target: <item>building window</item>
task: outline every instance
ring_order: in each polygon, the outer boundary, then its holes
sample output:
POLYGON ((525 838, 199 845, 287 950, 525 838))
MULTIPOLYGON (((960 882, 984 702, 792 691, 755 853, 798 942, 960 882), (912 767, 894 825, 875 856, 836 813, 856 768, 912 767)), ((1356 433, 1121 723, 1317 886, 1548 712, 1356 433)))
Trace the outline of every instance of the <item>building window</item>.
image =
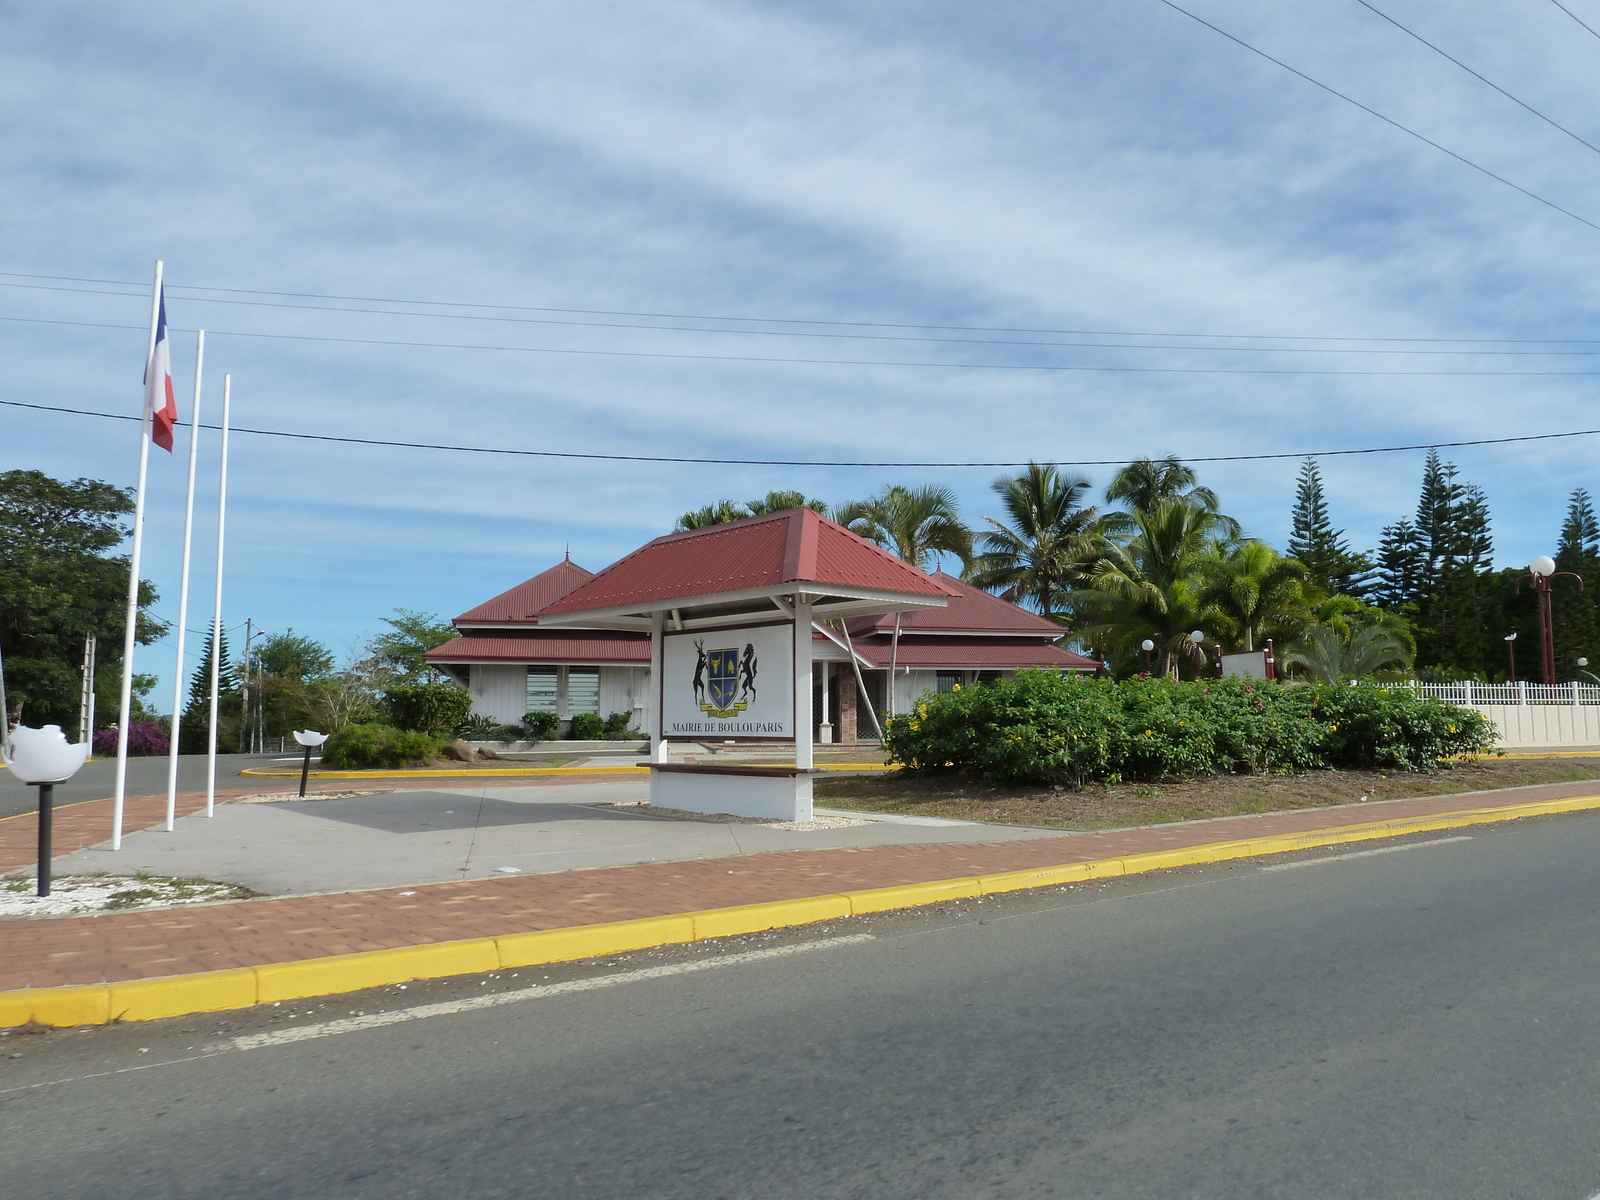
POLYGON ((953 692, 958 685, 962 684, 964 677, 964 672, 958 671, 940 671, 936 673, 937 692, 943 694, 953 692))
POLYGON ((583 713, 600 713, 599 667, 591 666, 576 666, 567 668, 567 717, 583 713))
POLYGON ((559 709, 559 668, 552 666, 529 666, 527 673, 526 696, 526 711, 558 713, 559 709))
POLYGON ((977 684, 981 686, 993 684, 999 682, 1002 677, 1001 671, 996 670, 982 670, 977 673, 977 684))

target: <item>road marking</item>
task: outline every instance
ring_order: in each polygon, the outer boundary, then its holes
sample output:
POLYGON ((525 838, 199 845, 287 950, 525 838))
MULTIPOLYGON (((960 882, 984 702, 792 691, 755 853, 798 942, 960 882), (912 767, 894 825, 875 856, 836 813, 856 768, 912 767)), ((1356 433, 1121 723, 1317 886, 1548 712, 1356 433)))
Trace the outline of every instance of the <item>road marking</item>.
POLYGON ((481 996, 241 1036, 207 1047, 212 1052, 237 1051, 284 1045, 439 1016, 488 1009, 521 1002, 562 996, 781 958, 877 940, 873 934, 858 934, 635 970, 481 996))
POLYGON ((764 961, 879 940, 875 935, 858 934, 642 969, 549 985, 536 985, 515 991, 434 1004, 253 1035, 244 1035, 205 1047, 202 1053, 1 1089, 0 1097, 41 1088, 110 1077, 203 1060, 233 1052, 288 1044, 441 1015, 492 1008, 523 1001, 554 997, 764 961))
POLYGON ((1361 851, 1264 866, 1261 871, 1279 871, 1343 861, 1434 846, 1446 845, 1473 840, 1471 836, 1465 835, 1377 848, 1361 851))

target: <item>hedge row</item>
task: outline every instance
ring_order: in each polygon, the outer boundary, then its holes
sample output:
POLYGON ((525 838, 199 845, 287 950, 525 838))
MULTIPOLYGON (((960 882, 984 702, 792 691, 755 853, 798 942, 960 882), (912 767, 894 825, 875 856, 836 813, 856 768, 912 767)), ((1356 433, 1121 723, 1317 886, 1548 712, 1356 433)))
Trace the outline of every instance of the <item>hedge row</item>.
POLYGON ((1388 768, 1431 773, 1441 758, 1490 750, 1497 735, 1483 715, 1411 690, 1364 685, 1288 685, 1231 679, 1189 682, 1084 679, 1042 671, 1023 671, 1014 679, 921 698, 912 713, 889 720, 884 743, 891 761, 919 774, 961 770, 993 783, 1081 785, 1085 783, 1229 773, 1284 773, 1336 767, 1388 768))
POLYGON ((326 765, 339 769, 396 768, 420 763, 441 753, 441 741, 425 733, 377 724, 350 724, 331 736, 322 748, 321 761, 326 765))

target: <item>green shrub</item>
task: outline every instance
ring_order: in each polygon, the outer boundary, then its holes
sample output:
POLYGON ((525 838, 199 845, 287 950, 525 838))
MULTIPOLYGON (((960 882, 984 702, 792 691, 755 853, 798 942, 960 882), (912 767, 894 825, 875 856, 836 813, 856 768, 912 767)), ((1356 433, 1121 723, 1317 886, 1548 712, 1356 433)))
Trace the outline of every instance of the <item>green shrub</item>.
POLYGON ((472 714, 452 727, 450 732, 453 737, 465 739, 471 741, 516 740, 516 736, 520 736, 520 729, 514 726, 506 727, 494 717, 480 714, 472 714), (513 729, 515 736, 509 738, 503 737, 503 731, 507 728, 513 729))
POLYGON ((596 713, 578 713, 571 718, 569 736, 573 741, 600 740, 606 731, 605 721, 596 713))
POLYGON ((1107 782, 1230 772, 1277 773, 1343 766, 1432 771, 1441 757, 1481 752, 1492 747, 1495 735, 1483 716, 1408 689, 1327 685, 1295 686, 1238 679, 1185 682, 1139 679, 1119 683, 1025 670, 1016 679, 920 698, 912 712, 889 721, 884 744, 891 760, 915 772, 966 771, 991 782, 1018 784, 1107 782))
POLYGON ((618 711, 610 714, 604 721, 603 736, 607 738, 631 738, 637 736, 629 729, 633 716, 632 711, 618 711))
POLYGON ((561 721, 556 713, 545 711, 530 711, 522 716, 532 740, 546 740, 554 737, 560 729, 561 721))
POLYGON ((389 724, 398 729, 436 734, 460 725, 471 714, 471 698, 467 690, 455 684, 398 684, 385 690, 382 708, 389 724))
POLYGON ((440 753, 441 746, 438 740, 425 733, 376 724, 350 724, 330 737, 323 747, 322 762, 339 769, 362 769, 395 768, 423 761, 440 753))

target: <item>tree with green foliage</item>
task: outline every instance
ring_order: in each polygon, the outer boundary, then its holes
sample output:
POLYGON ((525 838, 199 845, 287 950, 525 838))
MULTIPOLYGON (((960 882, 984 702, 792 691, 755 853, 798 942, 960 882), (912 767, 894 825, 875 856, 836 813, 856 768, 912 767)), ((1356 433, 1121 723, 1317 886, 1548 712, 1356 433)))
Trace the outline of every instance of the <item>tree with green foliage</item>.
POLYGON ((1229 619, 1237 629, 1240 650, 1255 651, 1266 627, 1279 633, 1303 627, 1310 619, 1303 587, 1309 571, 1299 559, 1281 557, 1273 547, 1259 540, 1248 540, 1226 551, 1219 549, 1195 563, 1200 580, 1199 601, 1229 619))
POLYGON ((374 637, 367 644, 366 651, 377 673, 398 684, 441 683, 443 674, 423 659, 424 653, 457 637, 454 626, 435 615, 399 608, 393 616, 382 619, 390 630, 374 637))
POLYGON ((1407 518, 1383 528, 1378 554, 1376 577, 1372 590, 1372 600, 1387 610, 1398 613, 1415 610, 1425 594, 1427 586, 1427 550, 1415 525, 1407 518))
MULTIPOLYGON (((102 727, 117 722, 129 561, 113 553, 129 532, 123 519, 134 510, 129 491, 89 478, 63 482, 36 470, 0 471, 0 638, 11 717, 33 725, 54 724, 75 731, 79 709, 85 638, 98 638, 96 682, 97 716, 102 727)), ((158 596, 149 582, 140 581, 137 642, 146 646, 158 640, 168 628, 148 612, 158 596)), ((136 675, 133 721, 146 716, 138 698, 154 684, 153 676, 136 675)))
MULTIPOLYGON (((1121 503, 1130 512, 1153 513, 1160 503, 1167 500, 1183 500, 1196 509, 1211 514, 1217 518, 1212 524, 1216 536, 1238 538, 1242 531, 1237 521, 1221 513, 1219 497, 1212 489, 1200 485, 1193 469, 1174 455, 1161 460, 1139 459, 1120 469, 1106 489, 1107 503, 1121 503)), ((1125 528, 1128 524, 1127 515, 1111 512, 1107 517, 1114 528, 1120 519, 1125 528)))
POLYGON ((1290 556, 1304 565, 1309 583, 1325 592, 1363 596, 1370 581, 1373 565, 1365 556, 1352 552, 1343 531, 1334 529, 1329 513, 1317 462, 1314 458, 1306 458, 1298 477, 1288 550, 1290 556))
POLYGON ((999 497, 1008 519, 1005 523, 988 516, 981 518, 990 527, 981 534, 971 582, 1014 603, 1030 603, 1049 619, 1060 593, 1087 580, 1087 572, 1104 547, 1103 522, 1098 508, 1081 504, 1091 485, 1083 476, 1061 474, 1054 466, 1030 463, 1021 475, 996 479, 990 487, 999 497))
POLYGON ((838 523, 919 568, 930 570, 941 555, 947 554, 957 559, 963 572, 970 568, 974 559, 972 533, 960 519, 958 502, 952 488, 932 484, 914 488, 892 484, 868 499, 840 506, 835 516, 838 523))
POLYGON ((1202 649, 1191 641, 1188 634, 1218 614, 1207 593, 1202 563, 1216 554, 1219 543, 1233 526, 1229 519, 1189 496, 1179 495, 1157 501, 1153 511, 1135 507, 1125 517, 1133 536, 1109 540, 1104 553, 1090 572, 1089 587, 1073 593, 1070 598, 1073 615, 1085 623, 1079 635, 1125 665, 1142 661, 1138 643, 1147 638, 1155 643, 1163 674, 1175 674, 1186 664, 1191 672, 1203 666, 1202 649))
POLYGON ((1420 659, 1431 664, 1465 670, 1481 670, 1487 649, 1485 629, 1490 588, 1485 578, 1491 571, 1492 542, 1487 500, 1480 487, 1460 481, 1457 466, 1443 462, 1435 450, 1426 459, 1416 521, 1417 538, 1425 551, 1421 595, 1417 602, 1417 628, 1420 659))
MULTIPOLYGON (((191 678, 187 700, 179 723, 180 753, 205 753, 210 747, 210 693, 214 640, 212 631, 207 630, 201 661, 191 678)), ((218 752, 228 753, 237 749, 242 705, 237 676, 230 659, 226 631, 221 637, 218 667, 218 752)))
POLYGON ((740 502, 729 499, 725 499, 685 513, 679 518, 674 527, 674 532, 684 532, 724 524, 743 519, 751 515, 748 509, 740 502))
POLYGON ((1555 559, 1557 570, 1575 573, 1583 583, 1581 589, 1571 580, 1556 581, 1552 588, 1552 615, 1558 680, 1584 679, 1585 669, 1578 666, 1578 658, 1588 658, 1591 668, 1600 664, 1600 626, 1596 612, 1596 589, 1600 587, 1600 524, 1587 491, 1579 487, 1570 496, 1567 515, 1560 532, 1555 559))
POLYGON ((745 507, 749 515, 763 515, 798 508, 809 508, 825 516, 829 513, 829 506, 825 501, 808 497, 803 492, 791 490, 774 490, 767 493, 763 498, 746 501, 745 507))
POLYGON ((1339 683, 1345 680, 1369 677, 1384 669, 1409 670, 1412 660, 1410 649, 1402 638, 1382 624, 1373 624, 1356 631, 1347 639, 1334 627, 1314 624, 1282 649, 1276 659, 1283 670, 1291 674, 1301 675, 1322 683, 1339 683))

